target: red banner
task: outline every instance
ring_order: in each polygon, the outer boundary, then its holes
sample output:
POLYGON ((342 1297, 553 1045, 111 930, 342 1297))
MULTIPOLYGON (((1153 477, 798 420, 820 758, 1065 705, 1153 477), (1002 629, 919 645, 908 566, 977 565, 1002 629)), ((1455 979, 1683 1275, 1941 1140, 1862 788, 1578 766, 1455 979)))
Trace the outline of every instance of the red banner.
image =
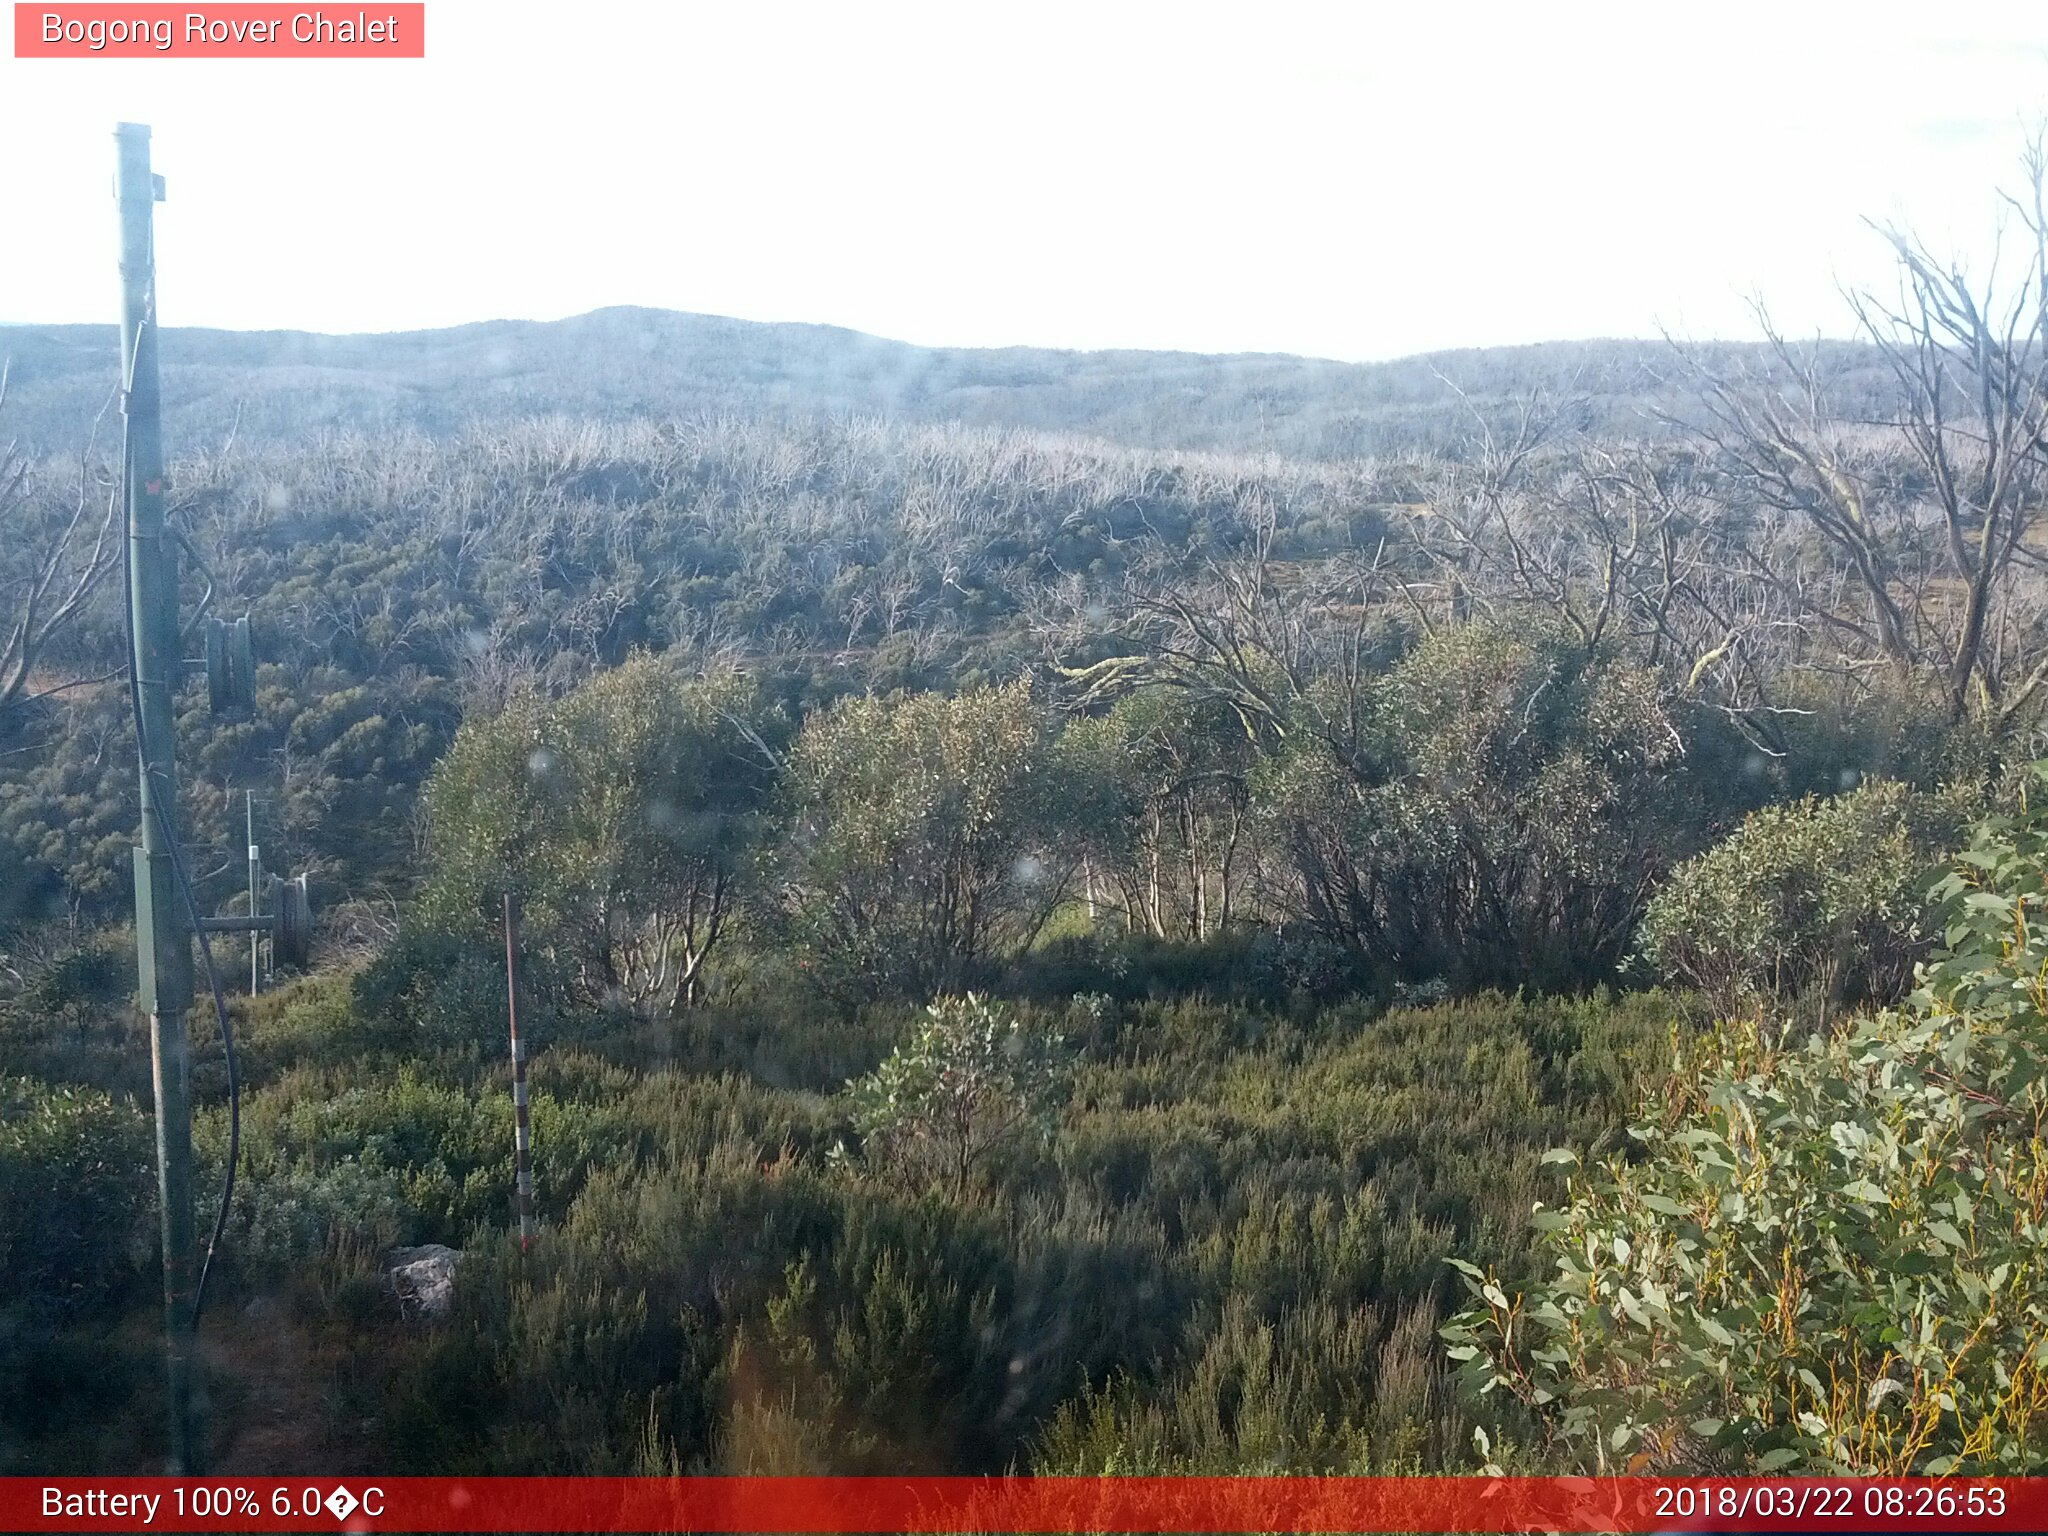
POLYGON ((377 3, 365 8, 229 3, 207 5, 23 3, 14 4, 14 54, 20 58, 424 58, 426 6, 422 3, 377 3))
POLYGON ((0 1529, 17 1532, 184 1531, 857 1533, 862 1532, 1402 1532, 1931 1532, 2048 1530, 2048 1479, 1645 1479, 1192 1477, 1180 1478, 278 1478, 0 1478, 0 1529))

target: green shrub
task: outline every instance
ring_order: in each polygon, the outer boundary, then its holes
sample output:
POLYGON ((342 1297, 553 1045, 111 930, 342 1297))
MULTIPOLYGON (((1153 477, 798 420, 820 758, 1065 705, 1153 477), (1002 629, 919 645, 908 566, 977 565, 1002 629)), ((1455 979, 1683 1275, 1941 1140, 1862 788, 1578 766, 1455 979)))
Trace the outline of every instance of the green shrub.
POLYGON ((1127 1376, 1066 1402, 1052 1418, 1036 1450, 1035 1469, 1042 1475, 1118 1475, 1369 1474, 1414 1469, 1417 1454, 1446 1440, 1439 1379, 1427 1356, 1435 1310, 1427 1303, 1411 1305, 1390 1321, 1379 1309, 1341 1309, 1322 1303, 1292 1309, 1269 1321, 1233 1297, 1219 1326, 1204 1337, 1187 1373, 1162 1391, 1127 1376))
MULTIPOLYGON (((473 930, 453 931, 412 923, 354 977, 351 1003, 360 1028, 379 1044, 415 1052, 453 1046, 509 1051, 505 957, 502 938, 473 930)), ((521 1026, 530 1048, 545 1039, 556 1022, 564 989, 545 953, 522 955, 521 1026)))
MULTIPOLYGON (((381 1246, 430 1240, 460 1246, 473 1226, 503 1223, 512 1204, 512 1111, 508 1092, 485 1093, 437 1084, 406 1066, 392 1082, 338 1082, 335 1071, 298 1068, 246 1099, 243 1108, 243 1173, 237 1205, 236 1262, 258 1272, 277 1271, 338 1244, 381 1246)), ((225 1155, 226 1114, 217 1108, 198 1118, 195 1141, 201 1154, 216 1167, 225 1155)))
POLYGON ((847 700, 807 721, 791 754, 783 790, 789 830, 782 871, 782 911, 802 952, 798 960, 831 994, 852 999, 891 994, 918 996, 970 983, 981 966, 1029 941, 1057 906, 1069 875, 1049 830, 1058 823, 1058 787, 1047 780, 1047 724, 1025 686, 974 690, 952 698, 929 694, 847 700))
POLYGON ((0 1272, 8 1277, 5 1305, 71 1312, 104 1299, 137 1271, 149 1254, 154 1211, 153 1145, 148 1118, 136 1107, 91 1090, 51 1088, 24 1078, 0 1078, 0 1272))
POLYGON ((1082 880, 1090 918, 1117 916, 1127 932, 1199 942, 1226 931, 1244 916, 1257 857, 1249 832, 1248 779, 1256 751, 1238 717, 1223 702, 1176 690, 1148 689, 1123 697, 1105 716, 1076 718, 1061 733, 1051 764, 1069 811, 1075 841, 1086 859, 1082 880))
POLYGON ((1059 1038, 1025 1024, 1011 1009, 970 993, 933 1002, 907 1039, 873 1073, 849 1085, 847 1095, 853 1120, 869 1157, 921 1181, 944 1181, 958 1193, 965 1190, 985 1159, 1028 1136, 1051 1139, 1069 1090, 1070 1068, 1059 1038))
POLYGON ((1873 782, 1841 795, 1768 807, 1750 814, 1731 837, 1676 869, 1646 910, 1639 940, 1643 957, 1670 977, 1699 989, 1723 1011, 1815 996, 1825 1005, 1859 1000, 1892 1001, 1904 992, 1923 946, 1923 873, 1953 834, 1938 803, 1898 783, 1873 782))
POLYGON ((668 659, 642 653, 557 700, 519 696, 500 714, 466 722, 427 788, 435 860, 422 905, 439 927, 458 933, 489 932, 507 891, 524 898, 530 945, 550 956, 586 1000, 674 1013, 704 997, 708 963, 734 919, 771 782, 776 723, 752 680, 734 671, 689 678, 668 659))
MULTIPOLYGON (((1360 1004, 1309 1017, 1193 1000, 1117 1002, 1097 996, 1054 1007, 951 1006, 997 1080, 1011 1069, 1004 1038, 1065 1036, 1079 1045, 1059 1138, 1048 1147, 1029 1121, 959 1182, 899 1162, 911 1178, 846 1178, 829 1167, 829 1148, 852 1131, 852 1098, 822 1094, 812 1068, 783 1081, 786 1065, 891 1031, 933 1023, 877 1006, 853 1026, 797 1018, 770 1053, 768 1024, 713 1008, 684 1024, 679 1053, 720 1070, 629 1072, 594 1047, 552 1051, 534 1063, 537 1188, 547 1222, 529 1255, 472 1227, 454 1320, 409 1348, 381 1399, 393 1462, 425 1470, 858 1472, 1100 1468, 1088 1458, 1110 1436, 1167 1469, 1384 1469, 1439 1464, 1467 1435, 1427 1339, 1453 1286, 1445 1257, 1473 1251, 1512 1269, 1542 1147, 1567 1139, 1600 1144, 1638 1093, 1642 1061, 1666 1040, 1667 998, 1477 999, 1388 1013, 1360 1004), (693 1037, 728 1025, 759 1034, 721 1056, 693 1037)), ((343 1130, 397 1173, 416 1233, 462 1183, 470 1143, 503 1127, 494 1107, 483 1130, 452 1109, 462 1094, 498 1094, 498 1082, 354 1099, 332 1122, 307 1104, 346 1096, 337 1079, 306 1071, 278 1083, 294 1177, 336 1177, 343 1130), (397 1133, 400 1108, 419 1124, 417 1141, 397 1133)), ((922 1083, 948 1104, 943 1078, 911 1073, 898 1087, 922 1083)), ((490 1198, 503 1200, 508 1162, 487 1172, 490 1198)))
POLYGON ((1578 989, 1604 978, 1621 956, 1651 879, 1687 849, 1693 819, 1680 739, 1664 711, 1654 674, 1617 656, 1588 654, 1583 644, 1557 632, 1474 623, 1432 634, 1382 677, 1363 679, 1345 740, 1338 744, 1304 729, 1262 763, 1251 781, 1265 839, 1286 864, 1284 911, 1381 970, 1416 980, 1444 976, 1462 987, 1516 985, 1578 989))
POLYGON ((1612 1161, 1571 1179, 1562 1208, 1536 1210, 1539 1244, 1558 1276, 1517 1296, 1481 1265, 1459 1262, 1474 1303, 1444 1330, 1480 1392, 1502 1392, 1535 1414, 1545 1458, 1597 1470, 1644 1463, 1663 1469, 1872 1474, 2035 1473, 2048 1463, 2048 1277, 2041 1272, 2041 1193, 2048 1185, 2042 1128, 2048 1113, 2048 816, 2039 808, 1986 822, 1936 893, 1947 944, 1907 1006, 1789 1046, 1753 1023, 1730 1026, 1696 1047, 1640 1119, 1641 1161, 1612 1161))
POLYGON ((133 998, 135 972, 132 953, 105 936, 81 944, 67 937, 47 949, 36 946, 11 958, 0 954, 0 975, 12 965, 18 985, 0 988, 0 1077, 16 1076, 104 1091, 119 1099, 147 1100, 151 1092, 146 1022, 139 1019, 133 998))

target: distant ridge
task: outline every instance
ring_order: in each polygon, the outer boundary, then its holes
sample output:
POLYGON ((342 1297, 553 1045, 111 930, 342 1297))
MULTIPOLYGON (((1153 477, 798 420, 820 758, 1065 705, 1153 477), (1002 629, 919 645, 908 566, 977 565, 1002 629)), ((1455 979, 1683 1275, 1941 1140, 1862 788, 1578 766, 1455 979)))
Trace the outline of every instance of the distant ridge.
MULTIPOLYGON (((1530 391, 1583 400, 1589 425, 1612 433, 1635 430, 1671 388, 1672 352, 1662 341, 1587 341, 1456 351, 1381 363, 1355 364, 1285 355, 921 347, 827 325, 761 322, 621 306, 554 321, 487 321, 438 330, 347 335, 284 331, 165 330, 162 340, 167 431, 175 450, 238 425, 245 436, 291 440, 331 430, 448 432, 543 413, 604 420, 722 413, 944 421, 1085 434, 1135 446, 1332 457, 1451 447, 1474 432, 1474 412, 1497 421, 1530 391)), ((8 325, 0 344, 13 376, 0 434, 41 452, 73 451, 108 397, 117 367, 113 326, 8 325)), ((1877 369, 1860 347, 1827 344, 1858 388, 1880 388, 1877 369)), ((1759 356, 1761 348, 1716 348, 1759 356)))

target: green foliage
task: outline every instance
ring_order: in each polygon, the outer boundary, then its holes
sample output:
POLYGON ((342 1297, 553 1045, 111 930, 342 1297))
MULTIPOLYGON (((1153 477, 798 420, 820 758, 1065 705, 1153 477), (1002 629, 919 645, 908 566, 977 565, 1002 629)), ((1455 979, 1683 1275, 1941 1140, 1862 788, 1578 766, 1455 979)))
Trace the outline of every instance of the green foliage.
POLYGON ((20 880, 0 902, 7 916, 0 929, 25 928, 78 910, 107 911, 132 889, 136 767, 125 702, 110 691, 74 706, 65 716, 52 751, 11 765, 15 771, 0 778, 0 834, 20 880))
POLYGON ((1378 965, 1412 978, 1446 976, 1471 984, 1587 985, 1607 973, 1621 952, 1649 886, 1688 834, 1678 736, 1660 706, 1655 675, 1623 660, 1591 655, 1556 632, 1474 623, 1434 634, 1365 692, 1355 741, 1341 750, 1305 734, 1266 764, 1255 782, 1265 816, 1290 865, 1289 905, 1312 926, 1378 965))
MULTIPOLYGON (((1765 756, 1752 742, 1726 742, 1737 750, 1722 766, 1751 801, 1840 794, 1870 780, 1895 780, 1933 794, 1943 786, 1981 784, 1997 777, 2002 754, 1999 733, 1984 719, 1955 720, 1941 688, 1923 677, 1902 678, 1886 673, 1858 678, 1852 688, 1831 677, 1792 671, 1775 684, 1780 712, 1768 725, 1774 756, 1765 756)), ((1690 721, 1689 740, 1712 735, 1701 721, 1690 721)))
POLYGON ((945 697, 929 694, 847 700, 807 721, 790 756, 786 785, 789 844, 781 882, 787 916, 821 984, 849 997, 885 992, 928 995, 971 979, 978 964, 1028 940, 1040 928, 1066 888, 1069 869, 1048 829, 1059 826, 1059 787, 1046 774, 1047 729, 1026 687, 1014 685, 945 697))
POLYGON ((1048 1142, 1054 1135, 1070 1088, 1071 1069, 1060 1038, 1026 1024, 1012 1010, 971 993, 934 1001, 906 1039, 870 1074, 848 1085, 850 1113, 868 1155, 917 1179, 943 1181, 963 1193, 983 1160, 1002 1152, 1013 1140, 1034 1134, 1048 1142))
MULTIPOLYGON (((332 439, 175 469, 183 526, 260 628, 257 707, 224 723, 181 694, 182 809, 194 845, 239 845, 240 788, 274 786, 259 835, 273 866, 312 869, 358 959, 242 1006, 248 1159, 219 1305, 283 1310, 265 1368, 304 1377, 305 1415, 415 1471, 1380 1470, 1455 1465, 1470 1430, 1428 1348, 1463 1254, 1503 1296, 1539 1277, 1523 1231, 1547 1145, 1605 1157, 1686 999, 1600 994, 1665 873, 1767 798, 1895 776, 1922 793, 1994 776, 2004 742, 1890 683, 1813 681, 1790 629, 1697 657, 1699 614, 1650 613, 1639 568, 1606 616, 1486 577, 1491 543, 1452 558, 1449 601, 1403 604, 1436 471, 1424 460, 1315 464, 1136 451, 1014 434, 715 420, 332 439), (540 1245, 515 1254, 499 895, 524 896, 540 1245), (455 1320, 427 1329, 397 1317, 376 1276, 385 1246, 433 1238, 467 1248, 455 1320), (1131 663, 1165 650, 1156 687, 1064 722, 1023 681, 1048 661, 1131 663), (831 1149, 860 1138, 880 1178, 847 1177, 831 1149), (1470 995, 1489 984, 1590 996, 1470 995)), ((122 1372, 88 1332, 148 1337, 152 1307, 125 1289, 121 1233, 148 1229, 96 1156, 130 1166, 146 1079, 118 922, 127 899, 135 772, 119 687, 84 686, 23 710, 0 766, 0 1070, 78 1089, 73 1129, 0 1156, 0 1225, 16 1245, 59 1187, 88 1191, 79 1227, 52 1224, 74 1282, 59 1323, 1 1304, 0 1414, 84 1425, 122 1372), (104 1360, 61 1411, 20 1405, 104 1360)), ((1726 1086, 1672 1088, 1641 1167, 1754 1162, 1780 1236, 1924 1288, 1961 1405, 1981 1402, 1984 1339, 2026 1367, 2026 1343, 1968 1289, 1992 1279, 2018 1162, 1933 1167, 1935 1083, 1966 1122, 1977 1102, 1936 1072, 2018 1103, 1977 1024, 2027 1001, 2006 967, 1965 973, 2002 933, 2032 945, 2019 881, 2042 851, 2011 827, 1958 876, 1938 1007, 1973 1021, 1967 1050, 1886 1033, 1798 1048, 1725 1034, 1726 1086), (1842 1125, 1928 1172, 1859 1249, 1841 1215, 1893 1165, 1832 1139, 1842 1125), (1944 1329, 1991 1318, 1967 1350, 1944 1329)), ((1756 822, 1743 853, 1688 866, 1656 913, 1675 972, 1720 990, 1770 975, 1855 997, 1901 975, 1899 824, 1920 839, 1923 801, 1881 788, 1756 822)), ((1730 1229, 1728 1272, 1831 1306, 1836 1294, 1704 1196, 1685 1209, 1730 1229)), ((204 1189, 226 1153, 220 1062, 201 1017, 193 1072, 204 1189)), ((83 677, 118 663, 118 614, 102 599, 75 638, 83 677)), ((1683 455, 1643 463, 1660 517, 1698 490, 1683 455)), ((1534 525, 1521 552, 1582 588, 1594 566, 1534 525)), ((232 903, 240 860, 206 860, 201 904, 232 903)), ((1787 1449, 1783 1416, 1747 1364, 1767 1451, 1787 1449)))
POLYGON ((1092 918, 1102 906, 1120 912, 1126 930, 1154 937, 1202 941, 1242 918, 1257 862, 1248 795, 1256 748, 1236 716, 1219 702, 1155 688, 1122 698, 1105 716, 1076 719, 1061 733, 1050 770, 1061 787, 1067 815, 1086 862, 1081 876, 1092 918))
POLYGON ((1903 994, 1922 946, 1923 873, 1954 834, 1956 820, 1939 803, 1896 782, 1876 781, 1830 799, 1813 797, 1752 812, 1731 837, 1676 869, 1645 911, 1640 940, 1643 957, 1666 975, 1702 991, 1722 1011, 1764 1003, 1782 1005, 1811 992, 1827 1004, 1861 1000, 1890 1001, 1903 994))
MULTIPOLYGON (((339 665, 331 654, 297 675, 280 665, 259 668, 256 708, 247 720, 222 723, 205 710, 203 689, 187 695, 179 751, 186 776, 186 813, 196 833, 232 847, 242 843, 242 786, 259 791, 259 833, 272 869, 310 869, 329 892, 358 891, 393 879, 414 851, 416 807, 429 773, 453 737, 461 714, 452 681, 414 665, 378 664, 374 652, 339 665)), ((277 618, 263 632, 265 649, 275 654, 277 618)))
MULTIPOLYGON (((401 879, 413 846, 413 814, 421 786, 455 731, 458 713, 453 682, 410 665, 367 677, 322 655, 295 666, 261 666, 254 710, 227 723, 213 717, 198 686, 180 695, 178 727, 187 831, 196 843, 241 847, 244 786, 259 790, 259 838, 271 868, 310 871, 324 891, 358 891, 401 879)), ((132 888, 131 851, 137 828, 136 768, 125 688, 108 686, 82 695, 40 723, 40 749, 0 764, 0 859, 21 864, 26 881, 0 904, 0 926, 62 916, 104 920, 124 916, 132 888)), ((266 645, 291 634, 288 618, 267 603, 266 645)), ((201 885, 218 900, 235 894, 238 864, 225 882, 201 885)))
MULTIPOLYGON (((495 1058, 509 1049, 506 960, 502 930, 491 932, 474 925, 457 930, 434 927, 414 916, 372 960, 344 981, 348 1001, 334 1033, 345 1034, 355 1048, 386 1051, 396 1058, 459 1052, 472 1058, 495 1058)), ((519 1006, 522 1038, 533 1048, 559 1039, 568 1021, 580 1018, 573 975, 564 976, 551 947, 528 943, 521 957, 519 1006)))
MULTIPOLYGON (((509 1207, 511 1186, 511 1111, 508 1097, 479 1095, 434 1083, 408 1067, 393 1082, 338 1084, 334 1073, 295 1069, 243 1106, 243 1146, 246 1198, 238 1203, 238 1260, 259 1271, 277 1270, 338 1243, 382 1244, 435 1241, 460 1245, 473 1225, 498 1222, 509 1207)), ((217 1111, 202 1119, 198 1145, 215 1158, 224 1150, 224 1116, 217 1111)))
POLYGON ((2041 979, 2048 966, 2048 942, 2037 919, 2048 906, 2048 763, 2036 763, 2025 777, 2014 809, 1985 815, 1974 824, 1969 842, 1929 893, 1943 949, 1928 966, 1914 1000, 1924 1007, 1938 1001, 1957 1017, 1977 1021, 1981 1031, 1993 1037, 2000 1056, 2011 1054, 2000 1072, 2016 1074, 2005 1091, 2030 1095, 2037 1090, 2032 1060, 2048 1040, 2048 1014, 2041 979))
MULTIPOLYGON (((966 1183, 845 1177, 831 1149, 853 1130, 850 1099, 828 1099, 784 1064, 830 1057, 849 1037, 838 1019, 787 1020, 775 1055, 746 1044, 736 1075, 605 1064, 596 1048, 548 1051, 533 1065, 541 1240, 528 1256, 472 1227, 455 1317, 393 1360, 375 1408, 395 1464, 423 1470, 829 1472, 1090 1469, 1091 1449, 1119 1436, 1166 1467, 1229 1469, 1439 1465, 1468 1439, 1424 1345, 1445 1295, 1445 1255, 1462 1249, 1515 1264, 1514 1219, 1534 1193, 1541 1147, 1610 1135, 1667 1010, 1661 1001, 1522 1002, 1491 998, 1384 1016, 1356 1007, 1301 1019, 1228 1005, 1167 1001, 1122 1005, 1096 998, 1053 1009, 951 1010, 981 1024, 982 1061, 1003 1076, 1008 1028, 1075 1041, 1071 1097, 1055 1142, 1017 1134, 966 1183)), ((412 1238, 447 1230, 438 1211, 472 1141, 486 1152, 510 1131, 496 1111, 479 1127, 423 1084, 325 1109, 342 1095, 307 1075, 262 1090, 294 1101, 275 1133, 271 1110, 254 1117, 266 1182, 280 1134, 296 1168, 343 1167, 352 1143, 373 1147, 408 1192, 412 1238)), ((875 1009, 861 1024, 873 1037, 920 1033, 933 1016, 875 1009)), ((742 1033, 715 1003, 681 1032, 742 1033)), ((493 1163, 487 1198, 504 1199, 507 1163, 493 1163)))
POLYGON ((1985 822, 1937 891, 1946 943, 1907 1006, 1789 1045, 1750 1025, 1726 1027, 1686 1057, 1636 1129, 1642 1161, 1604 1165, 1572 1179, 1562 1209, 1537 1209, 1540 1247, 1558 1276, 1516 1296, 1486 1267, 1459 1262, 1474 1304, 1445 1330, 1480 1390, 1504 1392, 1533 1413, 1554 1454, 1581 1465, 1881 1474, 2035 1472, 2044 1464, 2043 1414, 2048 1411, 2048 1287, 2040 1267, 2048 1034, 2040 920, 2048 905, 2048 819, 2038 807, 1985 822))
POLYGON ((133 1008, 134 962, 132 952, 104 937, 79 943, 60 938, 48 948, 31 937, 32 951, 11 957, 12 985, 0 985, 0 1075, 33 1078, 47 1084, 97 1088, 118 1097, 146 1098, 150 1091, 146 1027, 133 1008))
POLYGON ((422 901, 428 919, 459 932, 476 932, 484 909, 508 891, 523 898, 532 937, 553 953, 590 999, 679 1010, 703 997, 707 962, 733 916, 769 784, 772 723, 753 685, 733 672, 692 680, 659 658, 643 654, 553 702, 525 695, 496 716, 467 723, 427 789, 435 872, 422 901))
MULTIPOLYGON (((507 1034, 507 980, 503 947, 471 929, 453 932, 414 922, 402 929, 398 936, 353 978, 351 1017, 384 1025, 381 1034, 417 1049, 439 1044, 498 1042, 507 1034)), ((524 979, 529 989, 545 994, 550 973, 529 961, 524 979)), ((523 1028, 540 1022, 522 1018, 523 1028)))
POLYGON ((1369 1475, 1418 1470, 1423 1455, 1442 1456, 1442 1383, 1427 1356, 1436 1312, 1429 1301, 1412 1303, 1389 1325, 1379 1308, 1341 1313, 1324 1302, 1267 1318, 1235 1300, 1184 1376, 1165 1392, 1148 1392, 1130 1376, 1062 1404, 1045 1431, 1037 1467, 1043 1475, 1242 1475, 1246 1472, 1369 1475))
POLYGON ((146 1116, 133 1106, 94 1091, 48 1087, 27 1078, 0 1078, 0 1272, 8 1275, 8 1294, 0 1313, 17 1308, 75 1310, 97 1303, 122 1286, 148 1258, 153 1207, 152 1142, 146 1116))

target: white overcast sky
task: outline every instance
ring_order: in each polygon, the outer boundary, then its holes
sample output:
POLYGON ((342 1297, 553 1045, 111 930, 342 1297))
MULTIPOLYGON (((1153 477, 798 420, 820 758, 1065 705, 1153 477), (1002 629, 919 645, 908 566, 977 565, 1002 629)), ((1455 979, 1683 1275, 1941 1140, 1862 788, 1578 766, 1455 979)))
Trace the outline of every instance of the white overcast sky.
POLYGON ((1875 281, 1886 267, 1863 217, 1908 217, 1938 246, 1988 251, 2024 133, 2048 111, 2048 2, 1570 4, 1013 4, 966 0, 941 5, 429 0, 426 61, 0 61, 0 321, 112 320, 116 297, 109 178, 115 120, 149 121, 171 200, 158 211, 162 303, 167 324, 339 331, 404 329, 638 304, 763 319, 827 322, 924 343, 1284 351, 1363 360, 1459 346, 1677 331, 1696 336, 1748 334, 1743 299, 1756 291, 1791 328, 1845 331, 1836 283, 1875 281))

